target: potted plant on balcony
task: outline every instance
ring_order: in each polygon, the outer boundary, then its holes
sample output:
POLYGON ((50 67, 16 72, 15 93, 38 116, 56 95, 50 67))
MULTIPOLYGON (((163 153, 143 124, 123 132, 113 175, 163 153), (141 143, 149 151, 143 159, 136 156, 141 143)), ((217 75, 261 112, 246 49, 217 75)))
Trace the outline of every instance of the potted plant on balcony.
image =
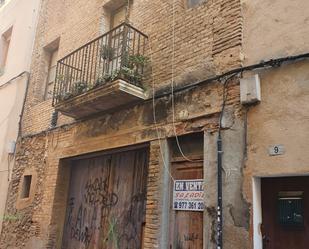
POLYGON ((115 49, 108 45, 104 44, 104 46, 103 44, 100 50, 100 55, 102 59, 111 61, 113 58, 115 53, 115 49))
POLYGON ((110 82, 114 81, 118 76, 119 74, 119 70, 114 70, 111 74, 107 73, 106 73, 102 76, 98 76, 96 79, 94 84, 91 89, 98 87, 107 83, 110 82))
POLYGON ((143 77, 142 73, 142 69, 148 64, 149 58, 143 55, 129 55, 121 68, 120 73, 124 79, 136 85, 141 86, 142 77, 143 77))
POLYGON ((77 81, 73 83, 73 90, 72 92, 74 96, 80 95, 81 94, 87 91, 88 90, 88 86, 87 82, 80 80, 81 81, 77 81))

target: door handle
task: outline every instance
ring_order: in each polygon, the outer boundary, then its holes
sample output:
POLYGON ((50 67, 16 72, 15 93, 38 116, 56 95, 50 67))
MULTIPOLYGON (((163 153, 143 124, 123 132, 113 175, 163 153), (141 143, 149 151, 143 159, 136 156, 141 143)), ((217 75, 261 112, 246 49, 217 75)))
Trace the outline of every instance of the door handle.
POLYGON ((267 249, 267 244, 271 243, 270 242, 270 237, 265 234, 265 229, 264 224, 261 223, 260 226, 260 231, 262 235, 262 245, 263 249, 267 249))
POLYGON ((267 249, 267 244, 269 244, 270 240, 269 236, 265 235, 264 234, 262 238, 263 242, 263 249, 267 249))

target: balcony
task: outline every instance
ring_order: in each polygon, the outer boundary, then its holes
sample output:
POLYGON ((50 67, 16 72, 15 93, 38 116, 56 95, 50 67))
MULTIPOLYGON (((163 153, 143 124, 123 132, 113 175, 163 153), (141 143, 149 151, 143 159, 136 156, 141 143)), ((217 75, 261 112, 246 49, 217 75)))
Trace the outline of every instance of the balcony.
POLYGON ((53 105, 55 109, 68 116, 78 119, 121 107, 143 100, 147 98, 143 85, 143 79, 145 67, 148 63, 148 59, 145 55, 147 36, 136 29, 127 23, 123 23, 110 31, 90 42, 66 56, 57 63, 55 86, 53 94, 53 105))

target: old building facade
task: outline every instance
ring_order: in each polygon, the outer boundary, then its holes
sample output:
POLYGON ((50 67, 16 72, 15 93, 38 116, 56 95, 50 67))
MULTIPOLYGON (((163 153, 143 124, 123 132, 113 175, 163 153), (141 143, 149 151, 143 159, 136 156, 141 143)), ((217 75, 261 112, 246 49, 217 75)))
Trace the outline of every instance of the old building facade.
MULTIPOLYGON (((0 248, 163 248, 217 248, 217 193, 221 185, 223 194, 223 248, 263 248, 262 219, 263 185, 264 177, 306 175, 309 160, 305 156, 301 157, 299 147, 284 145, 293 141, 305 146, 305 139, 294 137, 292 128, 302 130, 302 136, 308 137, 305 121, 309 117, 305 107, 289 119, 299 101, 306 102, 308 79, 305 58, 287 60, 279 65, 271 62, 261 65, 260 61, 308 52, 305 46, 300 50, 282 43, 272 49, 265 44, 258 32, 268 32, 256 22, 268 25, 261 17, 265 9, 249 1, 232 0, 194 1, 96 0, 92 1, 66 0, 42 0, 32 60, 29 86, 5 213, 17 219, 5 221, 0 241, 0 248), (261 98, 252 105, 241 105, 241 85, 257 80, 256 74, 260 74, 261 98), (182 187, 183 193, 192 188, 197 195, 201 194, 204 202, 175 202, 175 196, 182 187), (280 153, 270 157, 267 150, 279 144, 280 153), (279 83, 283 85, 277 92, 270 89, 279 83), (222 178, 218 177, 219 163, 222 162, 222 178), (282 106, 278 99, 282 94, 286 96, 282 106), (273 104, 278 106, 279 112, 274 116, 273 104), (244 66, 256 65, 256 71, 244 66), (223 143, 223 150, 216 145, 223 143), (295 90, 287 89, 287 83, 295 90)), ((295 22, 300 28, 307 18, 299 14, 295 22)), ((293 196, 305 191, 292 189, 284 191, 293 196)), ((277 4, 278 17, 285 7, 285 3, 277 4)), ((303 39, 301 35, 297 40, 302 47, 303 39)), ((278 33, 268 39, 275 40, 278 33)))
MULTIPOLYGON (((247 113, 248 130, 247 137, 247 159, 244 174, 244 194, 252 206, 251 211, 251 231, 254 248, 306 248, 308 244, 308 223, 306 211, 296 210, 297 201, 300 207, 307 208, 306 204, 308 187, 306 185, 309 168, 309 159, 306 152, 309 124, 308 119, 309 115, 308 100, 309 79, 308 60, 291 60, 274 68, 267 68, 254 72, 260 75, 261 89, 261 100, 260 104, 248 108, 247 113), (287 222, 278 218, 282 205, 288 201, 294 214, 300 215, 301 219, 291 219, 287 222), (279 149, 278 154, 273 150, 279 149)), ((305 10, 309 7, 307 2, 297 5, 287 1, 274 2, 264 1, 245 1, 244 8, 244 31, 243 50, 245 55, 244 66, 281 57, 293 56, 308 57, 309 46, 307 42, 308 36, 308 15, 305 10)), ((288 211, 287 215, 293 217, 288 211)))
POLYGON ((0 93, 0 232, 2 225, 2 221, 14 218, 9 216, 4 215, 5 208, 9 184, 14 161, 15 145, 20 127, 20 116, 22 112, 28 80, 30 72, 30 65, 36 27, 39 5, 39 1, 35 0, 27 1, 5 0, 7 1, 0 1, 0 93))

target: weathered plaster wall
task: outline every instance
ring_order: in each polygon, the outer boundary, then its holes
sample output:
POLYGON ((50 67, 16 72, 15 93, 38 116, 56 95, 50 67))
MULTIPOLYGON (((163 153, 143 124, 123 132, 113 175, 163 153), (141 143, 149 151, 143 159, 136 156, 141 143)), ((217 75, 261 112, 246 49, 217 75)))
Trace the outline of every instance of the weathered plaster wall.
MULTIPOLYGON (((261 79, 262 102, 248 108, 248 131, 247 158, 244 176, 244 193, 248 202, 253 203, 253 177, 308 174, 309 168, 309 156, 305 152, 308 145, 309 111, 308 107, 309 95, 309 76, 308 72, 309 66, 308 61, 302 62, 292 62, 279 68, 257 71, 261 79), (283 144, 287 150, 284 155, 272 157, 268 155, 268 147, 275 144, 283 144)), ((308 15, 309 1, 269 1, 265 0, 255 1, 243 0, 242 3, 244 19, 243 50, 245 57, 244 64, 248 65, 269 59, 305 53, 309 52, 308 37, 308 26, 309 20, 308 15)), ((252 236, 260 240, 261 236, 259 229, 253 230, 253 218, 250 227, 252 236)), ((255 209, 250 212, 260 215, 261 211, 260 203, 255 203, 255 209)), ((255 201, 258 202, 259 187, 256 182, 254 188, 255 201)), ((261 245, 261 241, 257 241, 256 246, 261 245)), ((259 224, 254 224, 256 229, 259 224)))
POLYGON ((9 143, 16 141, 19 127, 19 117, 22 109, 28 78, 28 73, 20 74, 30 70, 30 63, 33 46, 38 13, 39 5, 39 0, 22 1, 18 0, 10 0, 0 8, 0 39, 4 33, 13 26, 10 44, 7 56, 6 64, 2 74, 0 76, 0 232, 2 225, 2 220, 8 218, 4 216, 4 212, 10 175, 10 171, 13 165, 14 157, 8 155, 8 151, 9 143), (12 79, 19 75, 20 77, 12 79))
POLYGON ((245 57, 244 64, 247 65, 274 58, 282 57, 309 52, 309 46, 308 42, 309 36, 308 30, 309 20, 308 14, 309 2, 304 0, 302 1, 275 0, 271 1, 265 0, 242 0, 244 24, 243 31, 243 50, 245 57))
POLYGON ((277 69, 268 70, 260 73, 262 90, 262 100, 260 104, 249 109, 248 118, 248 164, 247 174, 259 176, 309 173, 309 156, 306 150, 308 145, 309 129, 309 108, 308 104, 309 98, 309 62, 299 62, 286 65, 277 69), (269 157, 267 147, 274 144, 284 144, 286 151, 285 155, 269 157))
MULTIPOLYGON (((245 199, 242 193, 243 182, 245 137, 245 127, 243 118, 233 119, 222 133, 223 153, 223 225, 223 240, 224 248, 231 249, 248 249, 250 244, 249 233, 249 225, 250 217, 249 215, 250 205, 245 199)), ((217 205, 217 144, 218 132, 205 132, 204 147, 205 145, 204 156, 205 202, 206 208, 204 221, 205 225, 205 248, 216 248, 216 227, 217 205)))
POLYGON ((26 1, 22 0, 11 0, 0 9, 0 36, 5 32, 11 27, 13 26, 11 40, 7 57, 7 62, 4 70, 4 74, 0 78, 0 85, 5 83, 22 72, 25 71, 30 71, 30 66, 36 27, 40 0, 30 0, 26 1))
POLYGON ((18 133, 19 127, 20 115, 25 95, 25 90, 27 83, 28 76, 29 75, 25 74, 10 83, 2 87, 0 85, 0 233, 3 219, 5 219, 4 214, 5 205, 6 203, 9 180, 14 163, 14 155, 8 153, 9 149, 11 143, 16 141, 18 133))
POLYGON ((246 196, 251 203, 252 201, 252 177, 300 175, 309 173, 309 156, 307 152, 309 133, 309 109, 308 105, 309 97, 309 62, 305 61, 282 66, 281 68, 263 71, 260 72, 261 80, 262 102, 256 106, 249 107, 248 116, 248 159, 246 163, 244 190, 246 196), (284 145, 286 151, 284 155, 276 156, 269 156, 268 151, 268 147, 275 144, 280 144, 284 145))

